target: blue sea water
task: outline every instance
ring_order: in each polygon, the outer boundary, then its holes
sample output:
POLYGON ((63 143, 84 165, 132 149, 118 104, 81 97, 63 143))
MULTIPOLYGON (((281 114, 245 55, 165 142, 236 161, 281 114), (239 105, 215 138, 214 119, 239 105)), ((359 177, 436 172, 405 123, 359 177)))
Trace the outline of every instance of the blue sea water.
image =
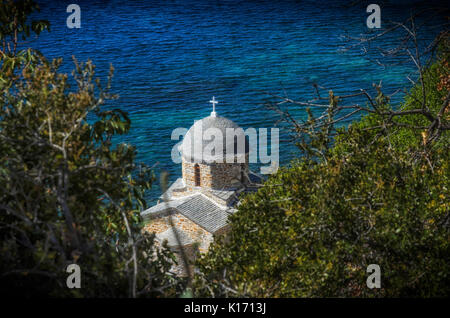
MULTIPOLYGON (((264 107, 268 92, 274 94, 286 94, 293 99, 306 100, 313 96, 313 83, 335 90, 337 94, 354 91, 360 88, 371 89, 373 83, 382 81, 386 94, 411 86, 406 76, 415 77, 412 63, 403 63, 386 69, 362 55, 358 47, 342 53, 339 49, 344 43, 341 36, 345 34, 356 36, 368 32, 365 22, 367 17, 365 1, 349 8, 345 5, 350 1, 210 1, 202 0, 142 1, 71 1, 38 1, 42 7, 39 16, 51 21, 51 32, 43 34, 30 44, 50 58, 64 57, 62 71, 69 72, 73 67, 71 60, 72 54, 80 61, 91 59, 97 67, 98 75, 105 77, 111 62, 115 68, 113 91, 121 96, 118 100, 109 103, 107 107, 119 107, 128 112, 132 120, 132 129, 121 141, 137 145, 138 160, 155 167, 156 176, 163 170, 169 171, 171 182, 181 175, 181 166, 171 161, 171 149, 177 143, 170 138, 173 129, 179 127, 189 128, 195 120, 209 115, 212 107, 208 102, 214 95, 219 102, 216 112, 231 119, 244 128, 274 127, 278 116, 264 107), (81 6, 81 29, 66 28, 67 7, 72 2, 81 6)), ((409 16, 411 9, 424 3, 409 1, 382 1, 382 21, 393 20, 400 21, 409 16)), ((280 146, 280 163, 285 165, 298 154, 291 144, 282 142, 280 146)), ((424 27, 421 40, 431 40, 438 30, 424 27)), ((397 43, 397 37, 389 35, 383 38, 382 44, 388 47, 397 43)), ((161 194, 157 183, 148 195, 149 202, 154 200, 161 194)), ((398 92, 393 98, 394 104, 400 102, 403 94, 398 92)), ((297 117, 303 116, 304 111, 299 108, 292 111, 297 117)), ((376 51, 368 56, 374 59, 376 51)))

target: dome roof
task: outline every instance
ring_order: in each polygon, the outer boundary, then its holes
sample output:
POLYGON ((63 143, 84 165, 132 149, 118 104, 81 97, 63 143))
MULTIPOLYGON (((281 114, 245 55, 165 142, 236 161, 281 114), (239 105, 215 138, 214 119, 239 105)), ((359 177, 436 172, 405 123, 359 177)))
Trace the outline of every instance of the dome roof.
MULTIPOLYGON (((179 150, 181 151, 183 157, 189 161, 202 162, 215 161, 204 157, 203 153, 209 154, 210 150, 214 143, 216 136, 213 129, 208 132, 213 135, 209 138, 202 138, 208 129, 213 128, 220 130, 222 136, 223 154, 223 160, 225 163, 226 157, 227 144, 230 149, 234 149, 234 155, 239 156, 244 155, 249 152, 249 144, 242 129, 236 130, 236 129, 240 128, 236 123, 224 117, 216 116, 213 112, 212 115, 204 118, 195 122, 188 131, 185 136, 179 150), (240 151, 238 146, 238 142, 242 137, 245 142, 244 152, 240 151), (229 128, 233 129, 236 137, 227 139, 227 129, 229 128), (207 145, 210 145, 208 150, 204 151, 204 150, 207 145)), ((212 155, 215 155, 213 150, 212 155)))

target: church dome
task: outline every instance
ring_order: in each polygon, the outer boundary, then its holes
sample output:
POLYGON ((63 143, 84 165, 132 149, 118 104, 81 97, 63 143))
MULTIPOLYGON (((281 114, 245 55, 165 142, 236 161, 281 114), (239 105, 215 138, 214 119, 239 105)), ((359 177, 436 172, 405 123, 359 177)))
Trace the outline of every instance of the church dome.
MULTIPOLYGON (((245 156, 249 151, 248 141, 242 129, 236 130, 240 127, 232 121, 224 117, 218 116, 217 117, 215 111, 211 115, 195 122, 193 126, 189 129, 184 138, 180 148, 183 158, 189 161, 203 162, 206 161, 203 154, 208 153, 209 155, 209 151, 204 151, 206 146, 214 143, 216 136, 214 135, 209 139, 200 137, 205 135, 205 133, 208 129, 213 128, 220 130, 222 136, 223 154, 223 161, 225 161, 225 156, 227 153, 227 144, 229 149, 234 149, 234 156, 245 156), (234 130, 234 138, 227 139, 227 129, 230 128, 234 130), (244 151, 238 147, 238 140, 244 140, 245 144, 244 151)), ((214 134, 212 130, 209 131, 214 134)))

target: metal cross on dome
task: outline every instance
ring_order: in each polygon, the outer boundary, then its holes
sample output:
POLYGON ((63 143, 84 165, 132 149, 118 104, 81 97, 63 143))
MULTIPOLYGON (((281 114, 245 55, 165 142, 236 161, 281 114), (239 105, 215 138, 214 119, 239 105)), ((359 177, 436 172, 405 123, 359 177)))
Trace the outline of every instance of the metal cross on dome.
POLYGON ((211 104, 212 102, 213 108, 213 112, 212 110, 211 116, 215 117, 216 115, 215 108, 215 104, 219 103, 218 102, 217 100, 216 102, 214 95, 212 99, 210 102, 211 104))

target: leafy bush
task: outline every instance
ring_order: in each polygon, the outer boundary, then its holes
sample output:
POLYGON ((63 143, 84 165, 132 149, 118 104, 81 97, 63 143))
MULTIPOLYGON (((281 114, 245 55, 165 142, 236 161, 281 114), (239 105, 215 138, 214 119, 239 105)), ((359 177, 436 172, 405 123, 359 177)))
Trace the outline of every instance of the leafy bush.
POLYGON ((148 168, 135 162, 136 148, 123 143, 113 144, 113 136, 126 134, 130 127, 130 121, 126 113, 118 109, 106 109, 103 104, 115 96, 109 93, 112 69, 106 86, 96 77, 92 62, 77 63, 72 78, 58 71, 61 60, 47 61, 39 52, 29 49, 16 52, 18 34, 28 35, 30 29, 38 34, 40 30, 32 20, 31 28, 25 17, 36 8, 30 0, 2 2, 0 6, 1 32, 3 43, 12 37, 12 42, 4 45, 0 57, 0 294, 10 296, 82 296, 86 297, 165 296, 177 295, 181 290, 181 281, 168 273, 174 256, 165 247, 155 248, 153 236, 142 233, 140 211, 146 207, 143 192, 151 186, 153 176, 148 168), (81 289, 68 289, 66 267, 73 262, 81 267, 81 289), (5 19, 11 20, 11 27, 5 25, 5 19))

